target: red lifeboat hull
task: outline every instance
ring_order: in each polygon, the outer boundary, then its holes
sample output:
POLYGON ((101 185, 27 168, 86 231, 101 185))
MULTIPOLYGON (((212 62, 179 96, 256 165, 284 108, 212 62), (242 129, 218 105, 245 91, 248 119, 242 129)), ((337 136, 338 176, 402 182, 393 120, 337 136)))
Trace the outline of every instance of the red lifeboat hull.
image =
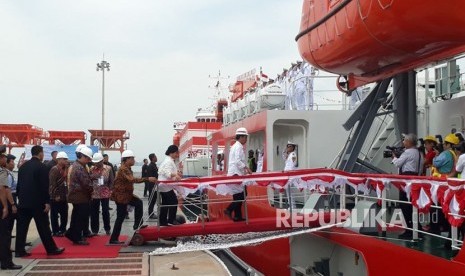
POLYGON ((300 32, 296 38, 301 56, 311 64, 323 70, 337 74, 349 76, 349 88, 354 88, 363 84, 388 78, 396 74, 404 72, 455 56, 465 52, 465 17, 462 12, 465 8, 465 0, 455 0, 442 1, 434 0, 315 0, 304 0, 300 32))

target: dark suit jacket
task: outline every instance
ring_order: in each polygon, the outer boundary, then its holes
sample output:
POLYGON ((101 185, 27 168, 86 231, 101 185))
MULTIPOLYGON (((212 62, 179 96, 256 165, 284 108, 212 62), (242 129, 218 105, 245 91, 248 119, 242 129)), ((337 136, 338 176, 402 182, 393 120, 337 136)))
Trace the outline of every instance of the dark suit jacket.
POLYGON ((147 177, 154 177, 158 178, 158 168, 156 164, 157 163, 150 162, 148 166, 147 173, 147 177))
POLYGON ((29 208, 33 209, 38 208, 44 208, 45 203, 50 203, 48 169, 46 165, 41 162, 38 158, 32 157, 30 161, 25 162, 19 169, 18 173, 17 194, 19 202, 18 207, 21 208, 29 208))

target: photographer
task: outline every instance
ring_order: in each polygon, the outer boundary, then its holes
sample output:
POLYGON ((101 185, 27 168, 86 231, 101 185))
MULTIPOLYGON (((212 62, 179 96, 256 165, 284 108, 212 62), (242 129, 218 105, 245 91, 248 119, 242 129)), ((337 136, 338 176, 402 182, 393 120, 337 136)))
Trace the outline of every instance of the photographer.
POLYGON ((417 138, 415 134, 409 133, 411 134, 404 135, 403 140, 403 146, 405 147, 405 151, 399 156, 395 154, 392 155, 393 157, 392 163, 399 169, 399 174, 404 175, 420 175, 422 171, 421 171, 423 160, 419 150, 416 146, 417 144, 417 138))
MULTIPOLYGON (((421 154, 417 147, 417 136, 411 133, 403 136, 403 144, 406 150, 397 158, 394 153, 392 162, 399 170, 399 175, 419 175, 422 173, 423 163, 422 155, 421 154)), ((412 228, 412 204, 402 203, 400 206, 408 228, 412 228)), ((404 191, 400 190, 399 193, 399 200, 404 201, 408 201, 407 195, 404 191)), ((398 238, 412 238, 412 231, 407 230, 398 238)))

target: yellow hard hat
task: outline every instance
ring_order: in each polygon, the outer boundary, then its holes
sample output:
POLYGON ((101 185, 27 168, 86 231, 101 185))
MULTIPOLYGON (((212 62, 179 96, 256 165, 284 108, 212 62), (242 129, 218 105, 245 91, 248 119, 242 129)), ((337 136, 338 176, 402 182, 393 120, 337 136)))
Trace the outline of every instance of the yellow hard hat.
POLYGON ((454 134, 451 133, 449 134, 445 137, 444 141, 455 145, 459 143, 459 138, 454 134))
POLYGON ((438 143, 436 137, 432 136, 433 135, 429 135, 424 137, 424 141, 431 141, 437 144, 438 143))

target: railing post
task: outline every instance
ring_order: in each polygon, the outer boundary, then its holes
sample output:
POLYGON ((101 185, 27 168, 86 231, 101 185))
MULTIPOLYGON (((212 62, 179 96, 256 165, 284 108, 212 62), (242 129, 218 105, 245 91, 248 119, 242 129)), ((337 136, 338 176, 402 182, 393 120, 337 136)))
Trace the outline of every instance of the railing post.
POLYGON ((291 216, 291 218, 293 214, 292 197, 291 190, 291 186, 289 183, 288 188, 288 192, 289 208, 291 216))
POLYGON ((451 240, 452 238, 451 245, 453 250, 455 246, 456 248, 458 244, 457 241, 458 231, 457 227, 451 226, 451 240))
POLYGON ((382 218, 383 223, 382 228, 382 237, 386 237, 386 227, 387 229, 386 225, 387 221, 386 206, 386 189, 385 187, 382 191, 381 196, 381 206, 382 218))
POLYGON ((201 216, 202 224, 202 228, 205 229, 205 222, 204 215, 203 200, 204 194, 202 190, 200 197, 200 202, 201 216))
POLYGON ((279 192, 279 208, 282 209, 283 207, 283 198, 282 194, 283 194, 280 190, 279 192))
POLYGON ((157 225, 158 233, 160 230, 160 225, 161 205, 160 203, 161 197, 159 189, 159 183, 156 184, 157 198, 157 202, 156 200, 157 206, 157 215, 158 213, 157 220, 157 225))
POLYGON ((418 240, 418 209, 414 206, 412 205, 412 215, 413 233, 413 237, 412 235, 413 240, 418 240))
POLYGON ((345 210, 346 208, 346 183, 344 183, 341 188, 340 197, 340 208, 341 210, 345 210))
POLYGON ((248 226, 249 222, 248 212, 247 203, 247 196, 246 187, 244 187, 243 195, 244 197, 244 201, 243 199, 244 204, 244 208, 246 223, 248 226))

